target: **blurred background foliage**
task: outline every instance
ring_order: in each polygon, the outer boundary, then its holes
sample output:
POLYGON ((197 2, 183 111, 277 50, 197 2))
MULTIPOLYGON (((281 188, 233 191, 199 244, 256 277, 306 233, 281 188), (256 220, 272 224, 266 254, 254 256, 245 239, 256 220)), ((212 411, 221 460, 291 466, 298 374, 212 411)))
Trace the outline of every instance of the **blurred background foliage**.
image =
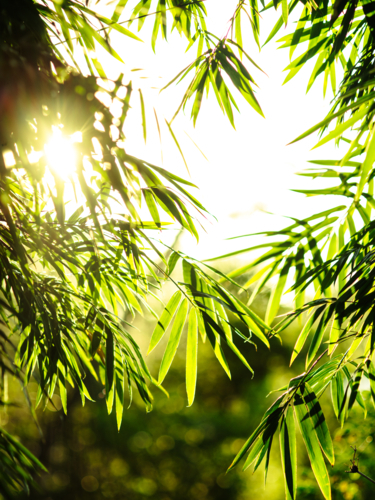
MULTIPOLYGON (((169 399, 161 392, 155 393, 154 410, 146 414, 141 398, 136 393, 132 406, 125 411, 123 425, 118 433, 114 414, 108 416, 105 401, 105 389, 89 375, 85 381, 89 391, 96 403, 87 402, 83 408, 78 391, 71 390, 68 395, 69 413, 64 415, 58 395, 53 396, 54 408, 51 403, 36 412, 40 431, 26 406, 18 381, 9 377, 3 390, 12 394, 12 404, 0 409, 1 425, 9 432, 16 435, 42 462, 49 471, 36 478, 37 485, 31 489, 30 498, 37 500, 134 499, 153 498, 163 500, 181 499, 242 500, 263 496, 275 500, 285 497, 278 442, 272 449, 266 490, 261 469, 253 475, 250 469, 243 473, 238 467, 226 474, 226 469, 243 444, 249 430, 255 428, 266 408, 276 397, 272 393, 266 400, 264 395, 288 382, 291 376, 303 372, 303 357, 297 359, 292 368, 288 367, 293 345, 299 328, 296 323, 287 329, 281 343, 276 339, 272 340, 270 352, 262 343, 255 352, 254 346, 249 346, 246 355, 255 371, 254 379, 250 381, 245 366, 239 363, 228 348, 225 352, 233 374, 230 381, 215 359, 209 347, 199 340, 198 378, 196 399, 193 406, 188 408, 185 383, 185 349, 178 351, 164 385, 169 392, 169 399)), ((358 475, 346 473, 353 452, 350 446, 356 445, 360 452, 360 470, 375 478, 374 445, 375 430, 374 425, 375 411, 369 402, 367 418, 363 420, 363 411, 356 403, 343 429, 334 415, 330 404, 323 403, 326 409, 325 414, 334 443, 336 462, 330 473, 333 499, 362 500, 373 498, 373 485, 358 475)), ((321 493, 313 475, 301 438, 298 443, 298 497, 310 500, 321 498, 321 493)), ((154 320, 147 316, 136 318, 135 325, 138 329, 136 336, 143 353, 146 352, 154 320)), ((152 375, 156 374, 165 345, 161 344, 148 358, 152 375)), ((255 312, 264 315, 270 292, 266 289, 253 303, 255 312)), ((31 382, 29 386, 30 399, 34 402, 37 394, 37 383, 31 382)), ((231 258, 223 271, 228 272, 235 263, 231 258)), ((184 331, 182 345, 186 344, 186 331, 184 331)), ((172 288, 166 288, 165 295, 171 294, 172 288)), ((327 403, 330 396, 326 392, 323 396, 327 403)), ((247 280, 250 275, 244 275, 242 279, 247 280)), ((288 310, 284 306, 281 314, 288 310)))

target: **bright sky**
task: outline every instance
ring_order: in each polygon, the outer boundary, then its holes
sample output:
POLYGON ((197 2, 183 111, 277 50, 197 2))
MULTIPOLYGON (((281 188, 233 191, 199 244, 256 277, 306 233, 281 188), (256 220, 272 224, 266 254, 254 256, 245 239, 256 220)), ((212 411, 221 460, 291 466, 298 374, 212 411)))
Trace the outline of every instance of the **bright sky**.
MULTIPOLYGON (((194 194, 218 220, 204 223, 207 234, 203 234, 198 247, 192 237, 184 239, 184 251, 200 258, 210 257, 253 244, 255 240, 225 241, 228 237, 281 227, 289 222, 285 219, 266 214, 258 209, 276 214, 303 217, 332 206, 341 204, 343 200, 328 200, 324 205, 315 198, 306 199, 303 195, 291 192, 290 188, 318 186, 318 182, 295 176, 294 173, 308 167, 307 160, 339 157, 332 143, 310 152, 317 140, 316 134, 290 147, 285 145, 326 116, 331 93, 323 101, 322 76, 306 96, 307 83, 312 69, 311 63, 286 85, 281 86, 286 74, 282 72, 289 62, 288 49, 278 50, 274 41, 259 52, 251 37, 248 21, 243 19, 243 32, 249 32, 247 50, 268 76, 248 66, 250 72, 260 87, 257 96, 266 118, 261 117, 239 96, 235 96, 242 113, 235 115, 236 131, 232 128, 220 109, 213 94, 204 103, 195 129, 188 112, 180 114, 172 125, 187 159, 192 181, 201 188, 194 194), (197 143, 207 157, 207 162, 185 133, 197 143)), ((158 90, 171 80, 177 73, 193 60, 195 47, 185 55, 186 41, 177 34, 170 36, 168 43, 158 39, 155 56, 150 45, 150 35, 154 18, 150 18, 139 35, 146 43, 137 42, 111 31, 111 38, 113 46, 126 63, 125 67, 112 58, 106 57, 103 65, 110 76, 116 78, 120 71, 132 79, 135 87, 141 86, 145 97, 148 133, 146 146, 142 139, 140 109, 133 108, 126 130, 128 152, 157 164, 161 165, 160 144, 153 110, 155 106, 161 123, 173 116, 189 81, 170 87, 160 94, 158 90), (135 68, 143 68, 143 71, 129 72, 135 68)), ((234 10, 236 2, 225 0, 207 0, 206 4, 209 14, 208 29, 220 35, 226 32, 227 22, 234 10)), ((163 166, 181 176, 188 176, 182 160, 164 124, 162 133, 163 166)), ((262 41, 266 38, 279 16, 272 8, 261 21, 262 41)), ((290 32, 282 28, 275 40, 290 32)), ((126 11, 122 19, 126 19, 129 15, 126 11)))

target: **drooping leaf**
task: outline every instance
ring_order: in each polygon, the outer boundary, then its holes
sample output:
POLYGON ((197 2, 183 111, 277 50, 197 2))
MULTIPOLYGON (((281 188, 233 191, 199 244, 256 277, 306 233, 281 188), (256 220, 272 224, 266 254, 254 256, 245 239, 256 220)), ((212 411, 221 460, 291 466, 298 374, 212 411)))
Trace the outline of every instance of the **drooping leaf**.
POLYGON ((161 384, 165 377, 168 372, 178 347, 180 339, 187 315, 188 309, 188 299, 183 299, 176 314, 176 315, 171 331, 168 343, 163 356, 160 367, 159 372, 158 383, 161 384))
POLYGON ((281 462, 282 462, 284 480, 286 500, 293 500, 296 498, 297 484, 297 462, 296 439, 296 432, 293 411, 293 407, 288 407, 285 413, 285 416, 281 423, 279 439, 280 439, 281 462))
POLYGON ((191 308, 189 315, 188 324, 187 344, 186 351, 186 387, 188 399, 188 406, 191 406, 194 402, 196 386, 197 376, 197 362, 198 340, 198 331, 197 314, 195 308, 191 308))
POLYGON ((294 408, 296 416, 311 465, 313 471, 316 479, 324 497, 327 500, 331 500, 331 492, 329 476, 326 467, 315 429, 302 397, 295 396, 294 408))
POLYGON ((158 321, 151 338, 149 347, 147 352, 150 353, 154 349, 166 332, 169 325, 172 319, 181 300, 182 294, 181 290, 177 290, 173 295, 169 301, 158 321))

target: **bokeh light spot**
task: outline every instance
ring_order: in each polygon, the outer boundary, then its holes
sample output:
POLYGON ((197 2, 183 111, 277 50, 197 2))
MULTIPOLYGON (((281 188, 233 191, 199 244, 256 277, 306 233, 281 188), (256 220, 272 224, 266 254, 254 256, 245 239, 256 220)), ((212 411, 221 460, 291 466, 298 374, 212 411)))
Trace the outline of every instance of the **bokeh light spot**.
POLYGON ((98 480, 93 476, 91 476, 89 475, 82 478, 81 483, 82 488, 86 491, 89 492, 93 492, 97 490, 99 486, 98 480))

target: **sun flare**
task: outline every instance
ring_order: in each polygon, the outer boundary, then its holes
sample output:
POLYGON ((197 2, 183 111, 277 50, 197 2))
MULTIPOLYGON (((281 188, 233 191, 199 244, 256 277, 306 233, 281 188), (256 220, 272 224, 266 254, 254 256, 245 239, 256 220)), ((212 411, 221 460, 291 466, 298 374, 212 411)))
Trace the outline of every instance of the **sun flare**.
POLYGON ((78 133, 69 137, 63 136, 62 131, 58 128, 54 128, 52 137, 45 147, 45 151, 49 166, 52 169, 62 177, 68 177, 72 175, 76 168, 76 162, 77 158, 74 143, 79 142, 79 138, 75 137, 78 133))

